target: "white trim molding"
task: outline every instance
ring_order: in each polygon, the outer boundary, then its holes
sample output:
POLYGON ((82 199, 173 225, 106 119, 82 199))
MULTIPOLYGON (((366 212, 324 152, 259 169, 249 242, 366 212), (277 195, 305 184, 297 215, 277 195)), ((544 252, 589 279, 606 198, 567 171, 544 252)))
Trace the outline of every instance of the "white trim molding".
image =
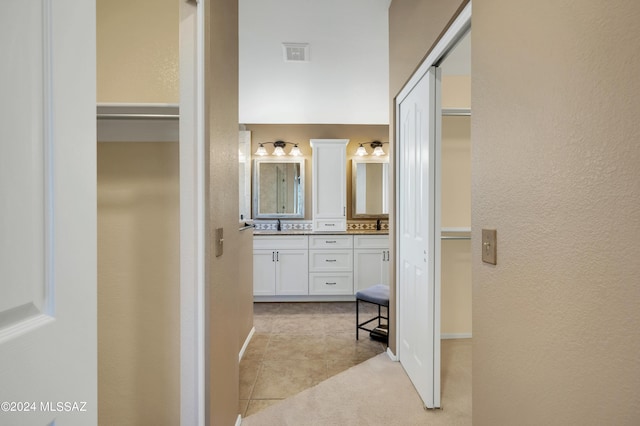
POLYGON ((399 358, 393 353, 389 347, 387 347, 386 354, 392 361, 397 362, 399 361, 399 358))
POLYGON ((241 361, 248 346, 255 332, 255 327, 252 327, 239 353, 239 362, 241 361))
POLYGON ((468 339, 472 338, 472 333, 442 333, 441 336, 441 340, 460 339, 468 339))

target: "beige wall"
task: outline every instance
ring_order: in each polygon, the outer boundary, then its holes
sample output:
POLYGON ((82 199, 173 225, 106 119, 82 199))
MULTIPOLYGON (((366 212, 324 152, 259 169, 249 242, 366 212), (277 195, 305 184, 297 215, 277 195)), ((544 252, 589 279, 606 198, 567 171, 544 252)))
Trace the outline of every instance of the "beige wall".
POLYGON ((640 333, 640 166, 640 96, 640 58, 637 51, 640 44, 640 1, 624 0, 615 2, 542 0, 535 3, 509 0, 475 0, 473 6, 472 99, 474 111, 472 126, 472 222, 474 231, 473 264, 473 423, 477 426, 503 424, 567 425, 638 424, 640 414, 640 333), (498 263, 495 267, 480 262, 480 233, 482 228, 496 228, 498 237, 498 263))
POLYGON ((205 83, 206 111, 205 135, 208 154, 206 161, 208 181, 207 190, 208 220, 207 269, 206 274, 208 293, 209 334, 207 343, 210 363, 209 374, 209 399, 210 405, 209 420, 211 425, 233 425, 238 417, 239 379, 238 349, 240 344, 241 310, 243 292, 238 283, 238 262, 245 261, 238 256, 241 244, 238 228, 239 206, 238 171, 238 2, 223 0, 213 0, 205 3, 206 37, 205 83), (224 255, 215 257, 213 236, 216 228, 224 228, 224 255))
POLYGON ((471 75, 446 75, 441 78, 442 83, 441 100, 442 108, 471 108, 471 75))
MULTIPOLYGON (((441 177, 442 227, 460 227, 469 228, 471 224, 471 150, 470 129, 471 119, 467 116, 444 116, 442 125, 442 158, 441 177)), ((471 242, 467 240, 442 240, 441 283, 441 332, 446 335, 471 335, 472 329, 471 242)), ((443 84, 443 103, 448 87, 443 84)))
MULTIPOLYGON (((257 150, 259 143, 281 140, 289 142, 298 143, 305 160, 305 220, 312 220, 312 151, 309 141, 313 139, 349 139, 350 141, 347 147, 347 161, 345 165, 347 172, 347 218, 351 220, 351 159, 355 156, 355 152, 360 143, 369 143, 375 140, 388 142, 388 126, 382 125, 302 124, 247 124, 246 129, 252 131, 252 154, 257 150)), ((273 145, 266 145, 267 150, 272 153, 273 145)), ((388 145, 384 144, 383 149, 388 152, 388 145)), ((371 148, 367 146, 368 151, 372 152, 371 148)))
POLYGON ((178 40, 178 0, 97 0, 97 102, 168 103, 177 103, 179 99, 178 40))
MULTIPOLYGON (((389 9, 389 16, 390 102, 390 114, 389 139, 391 144, 390 167, 390 182, 391 194, 390 200, 395 206, 395 193, 393 145, 394 127, 393 128, 395 98, 405 83, 410 77, 461 4, 467 0, 454 1, 448 0, 393 0, 389 9)), ((395 317, 395 270, 393 266, 390 269, 390 285, 391 289, 390 312, 391 317, 395 317)), ((395 324, 391 322, 389 335, 390 349, 395 352, 395 324)), ((391 260, 390 265, 394 265, 395 247, 391 246, 391 260)), ((390 239, 393 244, 395 240, 394 228, 390 227, 390 239)), ((390 213, 390 222, 395 220, 393 208, 390 213)))
MULTIPOLYGON (((180 405, 179 362, 179 208, 178 143, 98 143, 98 251, 99 423, 105 425, 135 425, 144 424, 173 425, 179 422, 180 405)), ((97 102, 146 102, 175 103, 178 99, 177 51, 178 39, 178 5, 175 0, 149 1, 97 0, 97 102)))
POLYGON ((98 205, 98 368, 99 425, 174 425, 179 423, 179 309, 179 231, 178 143, 98 143, 98 170, 97 183, 98 205))

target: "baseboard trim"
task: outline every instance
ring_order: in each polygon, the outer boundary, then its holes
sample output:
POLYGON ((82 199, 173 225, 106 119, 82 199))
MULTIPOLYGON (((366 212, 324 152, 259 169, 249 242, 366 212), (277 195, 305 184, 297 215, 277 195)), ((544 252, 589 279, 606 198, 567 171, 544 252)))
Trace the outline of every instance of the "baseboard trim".
POLYGON ((242 423, 242 416, 239 414, 236 421, 235 426, 240 426, 242 423))
POLYGON ((472 333, 444 333, 442 334, 441 335, 441 340, 454 339, 468 339, 472 338, 472 333))
POLYGON ((398 361, 398 357, 393 353, 389 347, 387 347, 387 349, 386 353, 392 361, 396 362, 398 361))
POLYGON ((239 353, 239 362, 241 361, 246 350, 255 332, 255 327, 252 327, 239 353))

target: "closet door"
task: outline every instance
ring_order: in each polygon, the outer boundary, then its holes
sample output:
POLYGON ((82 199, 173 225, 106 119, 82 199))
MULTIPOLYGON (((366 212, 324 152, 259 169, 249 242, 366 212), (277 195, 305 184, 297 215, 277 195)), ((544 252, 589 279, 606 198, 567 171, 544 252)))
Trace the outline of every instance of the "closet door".
POLYGON ((400 300, 398 333, 399 341, 398 354, 400 361, 427 407, 432 408, 440 406, 440 352, 439 283, 437 279, 436 260, 439 256, 439 231, 437 235, 438 243, 436 248, 436 230, 439 226, 435 212, 437 203, 436 190, 436 173, 438 162, 436 150, 437 120, 440 116, 440 102, 436 100, 439 70, 432 66, 399 104, 397 125, 398 165, 398 206, 398 296, 400 300))
POLYGON ((95 2, 64 0, 2 0, 0 4, 0 48, 3 53, 3 64, 0 68, 0 126, 2 137, 0 149, 0 380, 1 423, 20 425, 89 425, 97 423, 96 217, 96 133, 95 2))

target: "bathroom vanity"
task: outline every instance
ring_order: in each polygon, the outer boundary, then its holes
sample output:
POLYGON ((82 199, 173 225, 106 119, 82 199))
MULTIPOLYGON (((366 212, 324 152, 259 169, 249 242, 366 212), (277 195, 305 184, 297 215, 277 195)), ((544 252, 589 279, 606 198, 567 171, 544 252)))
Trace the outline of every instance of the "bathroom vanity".
POLYGON ((358 290, 375 284, 388 283, 389 247, 388 235, 386 231, 356 231, 337 234, 296 231, 254 231, 254 301, 351 301, 358 290))

